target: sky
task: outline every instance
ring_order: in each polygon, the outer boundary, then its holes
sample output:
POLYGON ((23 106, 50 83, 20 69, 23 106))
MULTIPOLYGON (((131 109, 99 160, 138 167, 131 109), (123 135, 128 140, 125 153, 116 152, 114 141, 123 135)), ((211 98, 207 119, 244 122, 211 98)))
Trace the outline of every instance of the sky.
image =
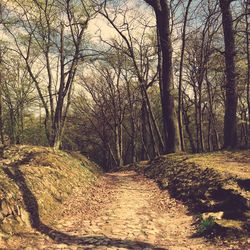
MULTIPOLYGON (((90 34, 95 37, 97 37, 100 35, 100 31, 103 39, 111 39, 109 38, 117 37, 117 32, 109 25, 107 20, 103 17, 99 15, 97 17, 90 21, 88 29, 89 34, 90 34)), ((131 13, 133 15, 139 15, 152 16, 153 18, 153 13, 150 7, 142 0, 129 0, 125 1, 129 8, 132 10, 131 13)), ((119 18, 118 17, 118 22, 120 21, 119 18)), ((123 2, 125 2, 124 1, 120 1, 123 2)))

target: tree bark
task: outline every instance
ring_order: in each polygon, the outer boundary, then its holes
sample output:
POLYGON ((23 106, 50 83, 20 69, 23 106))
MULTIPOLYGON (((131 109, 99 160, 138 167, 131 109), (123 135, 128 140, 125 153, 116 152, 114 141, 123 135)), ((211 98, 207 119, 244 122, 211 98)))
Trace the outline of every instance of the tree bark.
POLYGON ((208 100, 208 108, 209 122, 211 122, 211 136, 213 135, 215 140, 215 144, 214 142, 212 146, 212 150, 219 150, 221 146, 220 147, 220 142, 218 133, 216 127, 216 122, 213 105, 212 88, 212 86, 209 80, 208 79, 208 72, 206 69, 206 75, 205 73, 207 86, 208 100))
POLYGON ((182 93, 182 83, 183 69, 184 57, 186 41, 186 28, 189 10, 192 0, 188 0, 188 1, 185 13, 183 26, 182 35, 182 41, 181 52, 179 77, 178 96, 178 121, 180 140, 181 150, 184 151, 185 151, 184 140, 183 130, 182 121, 182 100, 183 102, 182 93))
POLYGON ((249 29, 250 26, 248 18, 248 16, 250 15, 246 14, 250 12, 250 6, 249 1, 246 1, 245 4, 245 13, 246 31, 246 45, 247 67, 247 97, 248 115, 248 126, 249 136, 250 134, 250 56, 249 45, 250 47, 249 34, 250 30, 249 29))
MULTIPOLYGON (((192 152, 193 153, 197 152, 196 151, 196 149, 194 141, 189 125, 190 125, 190 121, 187 113, 189 111, 187 111, 183 108, 185 107, 182 107, 184 122, 185 127, 188 137, 190 145, 192 152)), ((184 106, 183 101, 182 104, 184 106)))
POLYGON ((141 156, 141 160, 145 160, 150 159, 150 156, 148 152, 148 146, 147 148, 148 140, 147 122, 146 107, 145 99, 144 102, 142 99, 141 110, 141 156))
MULTIPOLYGON (((4 126, 3 121, 3 108, 2 93, 2 89, 3 79, 1 69, 0 70, 0 136, 1 144, 4 145, 4 137, 3 124, 4 126)), ((0 50, 0 67, 2 63, 2 55, 0 50)))
POLYGON ((123 162, 122 147, 122 128, 121 124, 116 124, 115 127, 115 143, 116 151, 117 161, 118 167, 122 167, 123 166, 123 162))
POLYGON ((235 56, 235 41, 233 27, 233 22, 230 5, 231 0, 220 0, 220 5, 222 16, 222 21, 224 37, 225 49, 225 60, 226 70, 225 68, 226 80, 225 86, 226 92, 225 108, 224 123, 224 149, 230 149, 237 147, 237 119, 236 115, 237 111, 237 88, 236 79, 235 56))
POLYGON ((180 150, 179 134, 178 135, 177 121, 174 104, 173 89, 174 91, 173 80, 173 74, 172 53, 172 49, 170 29, 170 12, 168 2, 167 0, 144 0, 153 7, 156 17, 157 28, 159 36, 159 41, 162 57, 162 74, 160 77, 162 81, 162 90, 161 99, 163 118, 164 135, 166 143, 165 149, 165 153, 169 153, 176 152, 180 150))
POLYGON ((128 97, 129 103, 130 118, 131 130, 131 157, 132 163, 135 163, 136 161, 136 129, 135 122, 134 107, 133 102, 132 95, 130 87, 130 82, 129 82, 126 77, 126 84, 128 97))

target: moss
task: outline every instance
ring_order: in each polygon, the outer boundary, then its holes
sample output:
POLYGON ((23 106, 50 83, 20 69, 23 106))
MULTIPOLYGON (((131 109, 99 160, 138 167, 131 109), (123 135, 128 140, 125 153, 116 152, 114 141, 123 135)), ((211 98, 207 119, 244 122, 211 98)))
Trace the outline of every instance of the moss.
POLYGON ((220 220, 215 220, 215 223, 224 228, 230 228, 228 229, 234 228, 240 230, 242 230, 244 225, 244 223, 242 221, 238 220, 229 220, 224 219, 220 220))
MULTIPOLYGON (((0 161, 0 203, 6 201, 8 205, 13 211, 21 208, 25 210, 24 196, 26 195, 22 187, 31 192, 37 202, 39 209, 39 213, 41 220, 47 223, 51 222, 55 216, 56 212, 60 207, 63 202, 69 195, 73 193, 76 188, 80 187, 87 192, 87 188, 96 181, 101 171, 97 165, 77 153, 72 154, 61 151, 55 151, 51 148, 22 145, 12 147, 6 150, 5 154, 5 158, 0 161)), ((3 230, 10 232, 12 227, 11 223, 7 222, 4 215, 0 222, 3 230)), ((11 211, 8 217, 13 217, 15 221, 19 221, 21 215, 11 211)), ((0 216, 2 211, 0 206, 0 216)))

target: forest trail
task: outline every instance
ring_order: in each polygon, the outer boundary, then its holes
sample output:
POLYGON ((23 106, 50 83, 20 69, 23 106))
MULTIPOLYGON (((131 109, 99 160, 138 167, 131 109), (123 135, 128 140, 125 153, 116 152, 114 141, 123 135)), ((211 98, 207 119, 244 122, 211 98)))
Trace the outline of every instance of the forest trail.
POLYGON ((94 189, 90 191, 88 197, 82 195, 80 190, 74 193, 67 201, 64 205, 65 209, 60 212, 58 219, 53 225, 53 229, 41 223, 37 230, 25 232, 21 235, 13 237, 0 245, 0 249, 24 249, 28 250, 35 249, 126 249, 142 249, 146 250, 155 249, 182 250, 195 249, 211 250, 228 249, 213 245, 202 238, 195 238, 191 236, 196 232, 193 223, 193 217, 187 213, 187 209, 181 203, 170 197, 167 191, 162 191, 158 188, 157 184, 133 172, 128 171, 126 172, 119 172, 110 174, 106 174, 94 189))

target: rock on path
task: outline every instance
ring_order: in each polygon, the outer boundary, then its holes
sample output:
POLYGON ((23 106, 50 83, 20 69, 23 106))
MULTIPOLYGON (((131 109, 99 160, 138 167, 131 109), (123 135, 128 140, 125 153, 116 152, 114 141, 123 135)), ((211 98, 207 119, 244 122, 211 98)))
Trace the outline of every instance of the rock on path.
POLYGON ((32 230, 25 232, 21 235, 12 237, 6 241, 1 242, 0 249, 24 249, 29 250, 52 249, 67 249, 71 250, 84 249, 142 249, 147 250, 154 249, 183 250, 194 249, 210 250, 229 249, 229 248, 211 244, 202 238, 196 238, 192 237, 195 231, 192 215, 188 215, 186 208, 179 202, 171 198, 166 191, 161 191, 154 182, 132 172, 123 172, 108 174, 101 181, 96 188, 91 191, 87 197, 79 190, 72 195, 64 205, 65 209, 61 211, 56 222, 50 227, 41 223, 36 230, 32 230))

